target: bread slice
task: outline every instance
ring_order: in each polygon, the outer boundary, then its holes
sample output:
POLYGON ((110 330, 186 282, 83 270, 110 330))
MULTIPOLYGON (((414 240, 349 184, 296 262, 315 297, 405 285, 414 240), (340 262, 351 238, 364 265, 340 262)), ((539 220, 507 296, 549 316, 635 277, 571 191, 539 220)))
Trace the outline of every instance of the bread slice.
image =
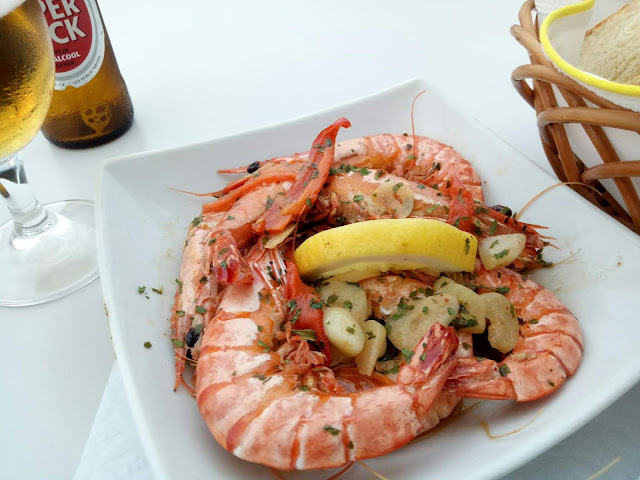
POLYGON ((633 0, 615 13, 605 19, 586 33, 580 54, 579 67, 583 70, 597 75, 609 80, 620 83, 640 85, 640 0, 633 0))

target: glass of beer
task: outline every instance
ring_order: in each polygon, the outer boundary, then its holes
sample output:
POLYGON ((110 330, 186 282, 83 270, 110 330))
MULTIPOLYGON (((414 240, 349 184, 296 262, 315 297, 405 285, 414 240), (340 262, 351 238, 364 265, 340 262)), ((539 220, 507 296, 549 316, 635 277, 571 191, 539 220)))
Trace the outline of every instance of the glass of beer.
POLYGON ((95 240, 94 211, 92 202, 78 200, 57 202, 42 206, 37 200, 28 186, 22 160, 21 150, 36 136, 44 121, 51 101, 54 84, 54 64, 53 51, 46 21, 38 0, 1 0, 0 5, 0 195, 6 203, 13 219, 0 226, 0 305, 9 306, 33 305, 56 299, 75 291, 98 277, 95 240))

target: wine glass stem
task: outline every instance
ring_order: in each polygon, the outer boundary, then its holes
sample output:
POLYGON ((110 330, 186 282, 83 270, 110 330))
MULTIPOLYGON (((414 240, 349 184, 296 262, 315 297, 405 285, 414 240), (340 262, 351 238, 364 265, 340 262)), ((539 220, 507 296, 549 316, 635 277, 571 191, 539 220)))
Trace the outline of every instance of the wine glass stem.
POLYGON ((39 235, 49 229, 53 223, 53 219, 41 205, 33 194, 28 184, 20 151, 10 156, 0 160, 0 195, 5 199, 14 222, 13 237, 11 241, 12 245, 16 246, 15 240, 25 239, 39 235))

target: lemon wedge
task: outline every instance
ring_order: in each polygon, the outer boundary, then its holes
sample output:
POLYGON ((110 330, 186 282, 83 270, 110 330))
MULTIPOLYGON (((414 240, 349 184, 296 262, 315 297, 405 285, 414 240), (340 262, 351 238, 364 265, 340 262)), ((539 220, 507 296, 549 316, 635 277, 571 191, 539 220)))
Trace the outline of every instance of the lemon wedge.
POLYGON ((323 231, 309 238, 296 249, 294 259, 303 278, 307 280, 313 280, 335 276, 345 280, 354 282, 392 270, 409 270, 418 269, 430 272, 447 272, 474 271, 477 247, 477 240, 474 236, 441 221, 429 219, 406 218, 404 219, 386 219, 360 222, 323 231))

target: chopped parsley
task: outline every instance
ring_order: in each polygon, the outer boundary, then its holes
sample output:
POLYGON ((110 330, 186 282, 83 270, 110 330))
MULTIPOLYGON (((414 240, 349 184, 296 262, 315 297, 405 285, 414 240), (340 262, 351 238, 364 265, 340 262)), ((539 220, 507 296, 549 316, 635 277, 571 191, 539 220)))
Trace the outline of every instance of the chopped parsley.
POLYGON ((394 374, 399 372, 399 368, 397 365, 387 370, 377 372, 383 375, 394 374))
POLYGON ((271 196, 267 196, 266 203, 266 210, 268 210, 273 205, 274 201, 275 200, 270 197, 271 196))
POLYGON ((326 305, 330 305, 339 299, 338 295, 332 294, 327 299, 325 303, 326 305))
POLYGON ((203 217, 201 216, 194 218, 192 222, 192 226, 194 226, 194 227, 198 225, 203 222, 203 217))
POLYGON ((353 308, 353 303, 347 300, 343 302, 343 308, 350 310, 353 308))
POLYGON ((468 254, 470 250, 470 240, 471 239, 467 238, 465 240, 465 253, 468 254))
POLYGON ((448 306, 447 311, 449 314, 450 315, 454 315, 456 314, 455 310, 449 307, 448 306))
POLYGON ((412 351, 406 348, 402 348, 401 352, 405 359, 406 364, 410 363, 411 360, 415 353, 415 352, 412 351))
POLYGON ((493 255, 493 256, 495 259, 499 259, 504 257, 509 253, 509 249, 505 249, 500 252, 493 255))
POLYGON ((313 329, 309 329, 295 330, 295 329, 291 332, 299 336, 308 341, 315 341, 317 340, 316 333, 313 329))
POLYGON ((428 306, 424 306, 422 310, 423 313, 426 314, 428 313, 429 309, 429 307, 428 306))
POLYGON ((490 246, 490 248, 492 248, 499 243, 499 240, 496 239, 490 246))
POLYGON ((377 337, 376 336, 371 330, 368 330, 363 333, 367 334, 369 340, 370 340, 377 337))
POLYGON ((185 312, 180 310, 178 310, 174 313, 176 313, 176 316, 180 317, 185 315, 185 312))
POLYGON ((435 204, 428 208, 426 212, 427 214, 431 214, 437 208, 441 206, 440 204, 436 203, 435 204))
POLYGON ((538 319, 533 319, 528 323, 533 324, 538 324, 538 319))
POLYGON ((175 282, 178 284, 179 288, 179 293, 182 293, 183 291, 183 282, 178 279, 175 279, 175 282))
POLYGON ((317 298, 316 299, 315 297, 311 299, 310 304, 311 308, 316 309, 321 309, 323 305, 323 302, 317 298))
POLYGON ((340 430, 333 427, 329 425, 325 425, 323 428, 323 430, 328 432, 333 436, 337 436, 340 432, 340 430))
POLYGON ((206 308, 201 306, 197 306, 195 309, 196 312, 200 314, 204 314, 208 311, 207 310, 206 308))
POLYGON ((492 224, 489 230, 489 235, 495 235, 495 234, 497 230, 497 224, 498 226, 497 220, 494 219, 492 224))
POLYGON ((235 220, 235 217, 231 216, 229 216, 228 215, 227 220, 235 220))
POLYGON ((511 373, 510 368, 506 365, 501 365, 498 370, 501 376, 505 377, 507 374, 511 373))
POLYGON ((145 341, 143 345, 145 347, 143 348, 149 349, 153 346, 152 345, 149 341, 145 341))
POLYGON ((346 330, 347 332, 351 334, 355 334, 355 324, 351 327, 347 327, 346 330))
POLYGON ((172 343, 174 347, 179 348, 183 348, 184 344, 184 342, 180 340, 176 339, 172 339, 172 343))
POLYGON ((468 343, 464 342, 463 341, 462 345, 465 350, 467 350, 471 347, 470 346, 468 343))
POLYGON ((137 290, 139 294, 144 294, 146 291, 146 286, 142 286, 137 288, 139 289, 137 290))
POLYGON ((395 313, 391 316, 391 320, 397 320, 406 314, 408 310, 412 310, 416 307, 414 305, 410 305, 404 301, 404 298, 401 298, 398 304, 396 313, 395 313))
POLYGON ((157 294, 163 294, 163 288, 162 286, 158 289, 152 287, 152 291, 157 294))
POLYGON ((549 267, 553 265, 553 262, 549 262, 543 259, 543 257, 542 252, 539 252, 536 256, 535 258, 535 262, 538 263, 544 267, 549 267))
POLYGON ((265 352, 269 352, 270 351, 270 347, 264 342, 260 340, 256 343, 260 346, 263 347, 265 352))
POLYGON ((357 195, 353 197, 353 202, 357 202, 356 203, 360 202, 364 199, 363 195, 357 195))
POLYGON ((396 194, 398 191, 403 185, 403 183, 396 183, 392 188, 393 193, 396 194))

